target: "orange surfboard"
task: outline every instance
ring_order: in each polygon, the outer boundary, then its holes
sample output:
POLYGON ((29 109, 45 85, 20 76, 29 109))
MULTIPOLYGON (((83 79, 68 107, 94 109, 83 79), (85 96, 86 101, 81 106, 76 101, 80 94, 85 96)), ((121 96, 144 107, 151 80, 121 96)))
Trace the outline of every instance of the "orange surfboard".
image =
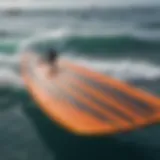
POLYGON ((28 90, 39 105, 41 109, 49 118, 58 123, 73 133, 81 135, 104 135, 127 131, 155 123, 160 121, 160 99, 144 91, 117 80, 110 77, 64 60, 59 61, 59 70, 53 74, 55 75, 49 75, 49 66, 43 62, 40 62, 39 58, 33 54, 27 54, 22 61, 22 75, 28 90))

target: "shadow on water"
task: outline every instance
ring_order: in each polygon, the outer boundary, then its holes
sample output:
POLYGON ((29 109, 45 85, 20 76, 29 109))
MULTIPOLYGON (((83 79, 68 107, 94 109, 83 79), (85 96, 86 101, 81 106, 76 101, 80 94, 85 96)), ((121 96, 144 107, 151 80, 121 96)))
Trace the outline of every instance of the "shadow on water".
POLYGON ((25 107, 25 111, 27 114, 31 119, 37 128, 37 129, 44 140, 48 146, 52 151, 53 154, 55 154, 57 160, 91 160, 89 159, 96 160, 100 159, 102 160, 106 159, 110 160, 119 159, 128 160, 128 159, 132 160, 139 159, 146 159, 148 160, 157 159, 154 154, 160 151, 156 151, 151 149, 153 148, 148 148, 142 145, 139 145, 135 143, 130 143, 122 141, 121 138, 125 138, 129 134, 121 134, 112 136, 100 137, 86 137, 76 136, 68 132, 59 126, 54 123, 50 120, 33 104, 33 105, 29 107, 25 107))

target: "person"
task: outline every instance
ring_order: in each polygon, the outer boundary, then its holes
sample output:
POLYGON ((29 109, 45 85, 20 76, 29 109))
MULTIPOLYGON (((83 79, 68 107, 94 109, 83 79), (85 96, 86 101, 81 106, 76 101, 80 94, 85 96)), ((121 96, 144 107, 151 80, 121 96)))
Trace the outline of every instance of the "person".
POLYGON ((50 48, 48 52, 47 59, 47 61, 49 65, 49 73, 52 74, 56 72, 57 70, 57 62, 58 56, 57 51, 51 48, 50 48))

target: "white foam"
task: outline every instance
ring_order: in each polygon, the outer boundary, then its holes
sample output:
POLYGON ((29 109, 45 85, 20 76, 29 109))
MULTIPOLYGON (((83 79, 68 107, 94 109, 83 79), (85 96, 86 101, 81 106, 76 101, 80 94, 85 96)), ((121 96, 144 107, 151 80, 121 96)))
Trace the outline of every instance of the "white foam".
POLYGON ((73 61, 81 65, 83 65, 94 70, 107 74, 108 74, 116 78, 124 80, 136 80, 141 79, 148 80, 152 80, 160 78, 160 66, 152 64, 152 63, 145 61, 139 61, 127 59, 124 60, 120 59, 109 59, 103 60, 87 59, 81 58, 75 57, 77 58, 71 58, 73 61))
POLYGON ((0 76, 0 85, 1 87, 4 86, 2 87, 7 86, 14 87, 18 87, 18 88, 23 86, 23 82, 20 76, 20 75, 10 68, 3 67, 2 69, 1 67, 0 76))
MULTIPOLYGON (((84 57, 76 57, 72 55, 66 55, 67 59, 68 58, 74 63, 78 64, 83 65, 94 70, 104 73, 123 80, 140 80, 138 79, 145 80, 152 80, 159 79, 160 77, 160 66, 151 63, 146 61, 139 61, 128 59, 103 59, 103 60, 84 57)), ((14 87, 23 88, 23 81, 20 72, 17 71, 17 67, 21 67, 19 65, 19 59, 20 55, 15 55, 11 56, 0 56, 0 64, 1 68, 0 73, 0 87, 3 86, 10 86, 14 87)))
POLYGON ((17 55, 8 55, 4 53, 0 54, 0 65, 4 64, 7 65, 7 64, 11 65, 12 64, 13 65, 18 63, 20 59, 18 58, 21 58, 17 55))
POLYGON ((18 71, 19 67, 19 56, 15 55, 9 55, 11 56, 1 54, 0 57, 0 68, 1 66, 0 73, 0 87, 8 86, 13 87, 19 88, 20 86, 22 89, 23 85, 23 82, 20 75, 20 72, 18 71))
POLYGON ((40 35, 38 30, 36 34, 35 32, 35 35, 29 38, 24 40, 20 43, 19 48, 17 52, 20 54, 21 54, 21 52, 25 51, 26 48, 30 45, 34 43, 45 42, 46 40, 50 40, 51 38, 51 40, 56 39, 54 40, 64 39, 66 35, 67 36, 69 32, 70 31, 66 28, 57 28, 59 29, 51 30, 43 30, 42 35, 41 33, 40 35))

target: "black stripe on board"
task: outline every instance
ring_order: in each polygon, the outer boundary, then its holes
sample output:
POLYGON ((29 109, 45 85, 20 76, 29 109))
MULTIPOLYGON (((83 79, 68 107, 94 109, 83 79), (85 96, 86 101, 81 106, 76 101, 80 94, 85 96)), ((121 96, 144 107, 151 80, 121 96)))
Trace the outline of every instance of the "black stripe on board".
POLYGON ((128 95, 123 92, 118 90, 119 89, 112 88, 111 86, 102 84, 97 82, 93 79, 88 78, 77 73, 73 71, 73 73, 74 77, 82 81, 88 85, 101 92, 107 96, 107 94, 115 98, 115 101, 121 102, 122 104, 127 106, 130 109, 141 116, 150 116, 155 113, 155 111, 152 107, 152 106, 142 101, 135 99, 135 98, 128 95))
MULTIPOLYGON (((71 105, 83 111, 84 112, 85 112, 90 115, 104 123, 108 123, 109 125, 113 125, 117 127, 119 126, 119 125, 104 115, 100 113, 91 107, 80 101, 73 96, 68 93, 66 89, 63 89, 59 87, 60 93, 63 93, 64 99, 65 101, 69 101, 69 103, 73 104, 71 105)), ((72 89, 71 91, 74 95, 74 92, 78 92, 76 90, 72 89)))
POLYGON ((106 111, 110 112, 110 113, 114 115, 112 116, 116 116, 120 118, 125 121, 127 121, 127 122, 132 124, 134 123, 133 119, 117 109, 108 104, 107 104, 104 102, 98 99, 94 96, 88 93, 81 88, 77 85, 76 86, 73 82, 71 85, 75 91, 79 93, 77 94, 80 94, 88 99, 91 99, 89 100, 94 102, 92 103, 94 103, 105 110, 106 111))

